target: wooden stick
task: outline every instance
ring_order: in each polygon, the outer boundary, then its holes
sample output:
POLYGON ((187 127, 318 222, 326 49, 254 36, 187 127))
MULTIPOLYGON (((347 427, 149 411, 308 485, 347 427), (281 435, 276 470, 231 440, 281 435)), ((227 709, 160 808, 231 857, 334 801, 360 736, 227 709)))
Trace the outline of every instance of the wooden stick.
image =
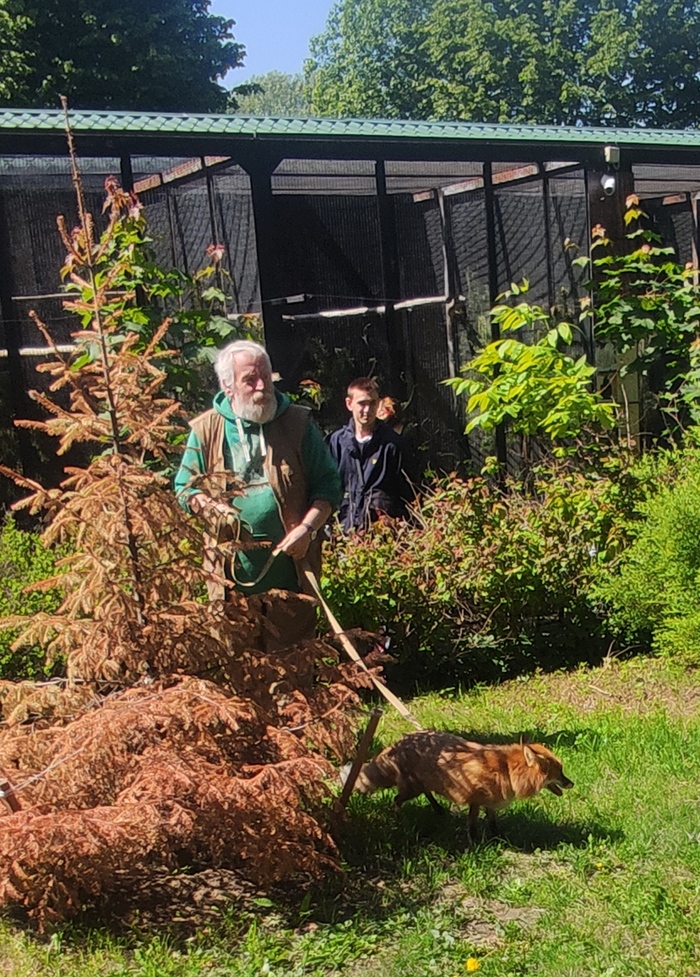
POLYGON ((303 563, 302 570, 312 590, 318 599, 332 629, 350 658, 364 670, 368 673, 373 683, 382 696, 396 708, 399 713, 419 731, 424 729, 408 708, 366 665, 338 621, 323 597, 315 575, 307 564, 303 563))
POLYGON ((355 784, 361 768, 365 761, 380 719, 383 713, 382 708, 376 707, 371 712, 369 721, 358 746, 357 752, 353 760, 338 803, 344 808, 346 806, 355 784))
POLYGON ((12 785, 9 780, 4 779, 0 781, 0 799, 3 800, 11 812, 15 813, 21 810, 21 807, 15 793, 12 785))

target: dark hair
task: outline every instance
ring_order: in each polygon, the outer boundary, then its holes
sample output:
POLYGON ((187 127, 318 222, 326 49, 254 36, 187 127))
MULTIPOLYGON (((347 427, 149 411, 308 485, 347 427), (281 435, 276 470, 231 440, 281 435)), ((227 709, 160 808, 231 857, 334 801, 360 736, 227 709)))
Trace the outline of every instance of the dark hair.
POLYGON ((379 394, 377 383, 373 378, 364 376, 366 377, 359 377, 349 383, 347 390, 347 396, 350 397, 353 391, 358 391, 374 395, 378 398, 379 394))

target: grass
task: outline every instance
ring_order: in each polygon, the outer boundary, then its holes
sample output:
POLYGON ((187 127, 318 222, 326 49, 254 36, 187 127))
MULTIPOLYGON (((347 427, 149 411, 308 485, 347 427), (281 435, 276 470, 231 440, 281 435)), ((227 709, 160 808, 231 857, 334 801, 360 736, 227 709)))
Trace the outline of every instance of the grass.
MULTIPOLYGON (((697 674, 675 671, 650 659, 565 675, 539 676, 465 694, 431 695, 414 700, 412 707, 424 725, 466 733, 473 737, 518 738, 522 732, 548 744, 561 758, 576 787, 560 798, 547 793, 501 814, 501 839, 467 848, 466 813, 458 810, 439 819, 422 800, 395 811, 389 793, 352 797, 347 825, 340 842, 347 868, 343 877, 317 889, 276 901, 263 897, 244 912, 229 908, 218 921, 186 936, 131 933, 119 936, 69 927, 42 941, 5 922, 0 928, 0 977, 118 975, 122 977, 283 977, 341 974, 345 977, 448 977, 465 974, 467 959, 476 959, 483 977, 650 977, 700 974, 700 720, 696 714, 700 690, 697 674)), ((398 717, 386 715, 380 724, 381 746, 406 731, 398 717)))

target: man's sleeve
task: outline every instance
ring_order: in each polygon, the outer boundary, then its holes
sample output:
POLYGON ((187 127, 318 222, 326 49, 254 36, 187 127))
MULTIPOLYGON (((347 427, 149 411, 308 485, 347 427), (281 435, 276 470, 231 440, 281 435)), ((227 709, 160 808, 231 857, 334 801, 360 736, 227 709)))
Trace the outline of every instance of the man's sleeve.
POLYGON ((180 505, 189 511, 189 498, 196 493, 202 489, 197 487, 197 478, 205 472, 203 454, 200 442, 194 431, 190 431, 188 439, 179 468, 174 479, 175 492, 180 505))
POLYGON ((337 465, 332 456, 328 447, 315 423, 310 419, 303 437, 302 444, 302 454, 307 482, 309 501, 320 500, 327 501, 335 511, 340 503, 342 496, 341 480, 337 465))
POLYGON ((325 436, 324 441, 328 449, 333 460, 338 468, 340 467, 340 460, 339 437, 340 431, 337 430, 325 436))

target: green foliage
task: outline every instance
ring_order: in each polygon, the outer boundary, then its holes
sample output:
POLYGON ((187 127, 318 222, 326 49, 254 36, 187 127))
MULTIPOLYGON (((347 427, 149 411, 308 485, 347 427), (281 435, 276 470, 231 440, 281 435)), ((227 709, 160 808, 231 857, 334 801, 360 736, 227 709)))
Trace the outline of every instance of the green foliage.
POLYGON ((74 108, 205 112, 224 111, 229 93, 216 81, 243 61, 244 48, 232 39, 233 21, 209 13, 210 0, 122 0, 118 5, 101 0, 87 0, 67 4, 59 0, 1 0, 0 23, 4 37, 0 59, 0 104, 56 108, 60 95, 66 95, 74 108))
POLYGON ((470 120, 474 121, 584 125, 637 125, 680 128, 696 126, 700 111, 700 77, 690 66, 700 60, 700 4, 695 0, 616 0, 603 4, 587 0, 535 3, 524 0, 339 0, 331 10, 325 31, 311 42, 311 59, 306 66, 314 111, 327 115, 470 120))
POLYGON ((610 462, 606 473, 578 473, 563 466, 543 468, 535 473, 534 495, 526 496, 519 484, 510 481, 503 493, 492 488, 482 477, 464 481, 451 477, 425 496, 412 523, 376 523, 369 532, 338 539, 325 558, 324 590, 343 624, 378 630, 385 626, 394 636, 393 650, 406 672, 414 676, 452 675, 483 680, 535 664, 549 664, 548 655, 556 647, 556 656, 569 654, 575 661, 591 652, 599 623, 587 598, 597 562, 611 559, 626 542, 618 526, 621 514, 629 513, 641 490, 640 479, 620 461, 610 462))
POLYGON ((607 607, 611 626, 618 630, 628 642, 645 644, 650 641, 655 650, 687 664, 700 664, 700 497, 700 452, 696 447, 660 455, 646 462, 651 482, 656 482, 656 489, 640 502, 627 525, 619 528, 631 538, 631 543, 610 566, 603 569, 593 592, 607 607))
MULTIPOLYGON (((12 517, 8 517, 0 529, 0 617, 19 615, 29 615, 41 612, 51 613, 60 605, 60 597, 57 590, 25 590, 32 584, 54 576, 57 553, 46 549, 42 544, 39 534, 19 529, 12 517)), ((0 630, 0 677, 13 680, 39 677, 49 674, 51 670, 45 663, 45 652, 39 647, 23 647, 13 652, 11 646, 22 628, 11 630, 0 630)))
POLYGON ((30 70, 29 59, 23 43, 25 32, 29 24, 28 18, 24 15, 16 12, 7 0, 0 4, 0 34, 3 42, 0 46, 0 104, 16 104, 24 88, 25 82, 30 70))
POLYGON ((236 96, 236 105, 231 109, 237 114, 258 116, 295 117, 310 115, 310 107, 304 91, 304 80, 302 74, 291 74, 278 71, 270 71, 265 74, 252 76, 249 81, 250 94, 236 96))
MULTIPOLYGON (((560 344, 572 344, 573 327, 567 322, 552 324, 550 314, 538 306, 520 302, 514 306, 501 302, 492 309, 491 315, 503 333, 527 329, 536 337, 544 331, 544 335, 529 344, 510 338, 504 338, 491 342, 468 363, 468 377, 451 378, 445 382, 454 388, 456 394, 467 394, 468 432, 478 426, 487 432, 507 420, 513 431, 529 436, 542 432, 553 441, 575 438, 585 430, 611 428, 615 422, 614 406, 590 388, 595 369, 582 356, 575 360, 559 349, 560 344)), ((519 285, 514 284, 498 298, 504 301, 527 292, 527 281, 519 285)), ((573 449, 560 444, 555 450, 559 455, 573 449)))
MULTIPOLYGON (((631 249, 624 253, 614 253, 601 225, 593 229, 592 260, 595 271, 592 287, 595 292, 595 329, 598 342, 611 342, 619 356, 628 355, 619 375, 635 371, 647 377, 650 391, 661 395, 661 402, 679 424, 685 410, 695 421, 700 415, 700 367, 697 344, 700 333, 700 289, 692 265, 681 266, 675 258, 673 248, 661 246, 660 237, 645 225, 646 215, 640 206, 638 197, 633 194, 627 200, 625 217, 631 249)), ((590 305, 585 305, 581 318, 594 317, 590 305)), ((576 259, 583 264, 589 259, 576 259)))
POLYGON ((306 62, 305 71, 312 109, 315 114, 343 117, 365 117, 431 118, 430 98, 424 96, 420 82, 430 69, 422 50, 433 0, 341 0, 330 11, 325 32, 310 41, 311 59, 306 62))
MULTIPOLYGON (((593 229, 592 257, 575 258, 574 265, 594 268, 588 286, 595 299, 583 298, 580 320, 592 319, 597 342, 611 344, 621 364, 616 374, 621 378, 633 371, 645 376, 645 412, 651 399, 653 409, 663 408, 676 435, 690 422, 700 420, 700 289, 691 266, 682 267, 675 259, 673 249, 661 246, 659 236, 643 224, 646 216, 634 194, 628 198, 625 216, 630 247, 625 253, 613 253, 604 229, 599 225, 593 229)), ((616 407, 592 388, 596 369, 582 356, 575 360, 559 348, 572 343, 573 325, 556 321, 550 312, 520 299, 529 284, 510 286, 490 313, 503 335, 520 329, 533 340, 527 344, 506 336, 490 343, 468 363, 466 376, 445 381, 459 394, 467 394, 468 432, 476 427, 488 431, 504 423, 525 438, 544 434, 553 443, 556 456, 577 450, 572 442, 585 434, 599 438, 600 432, 615 427, 616 407)))
MULTIPOLYGON (((123 208, 106 238, 95 252, 95 284, 99 290, 108 279, 116 285, 114 292, 104 296, 105 313, 114 319, 124 333, 137 333, 141 338, 136 350, 145 349, 167 315, 167 327, 162 344, 170 351, 163 364, 167 377, 163 390, 176 397, 186 411, 193 414, 210 405, 212 393, 216 386, 212 363, 220 346, 236 339, 262 339, 262 325, 259 315, 235 315, 228 312, 230 276, 224 266, 224 246, 212 244, 206 249, 207 263, 192 275, 173 269, 162 269, 153 259, 146 221, 140 203, 134 197, 130 207, 123 208)), ((77 308, 83 327, 88 329, 92 321, 91 287, 88 281, 79 277, 69 280, 65 287, 67 294, 77 297, 77 308)), ((76 370, 101 356, 98 343, 87 343, 72 367, 76 370)), ((61 273, 66 277, 74 270, 70 258, 61 273)), ((107 182, 109 191, 116 190, 118 182, 111 176, 107 182)), ((65 229, 61 223, 64 242, 68 246, 65 229)))

